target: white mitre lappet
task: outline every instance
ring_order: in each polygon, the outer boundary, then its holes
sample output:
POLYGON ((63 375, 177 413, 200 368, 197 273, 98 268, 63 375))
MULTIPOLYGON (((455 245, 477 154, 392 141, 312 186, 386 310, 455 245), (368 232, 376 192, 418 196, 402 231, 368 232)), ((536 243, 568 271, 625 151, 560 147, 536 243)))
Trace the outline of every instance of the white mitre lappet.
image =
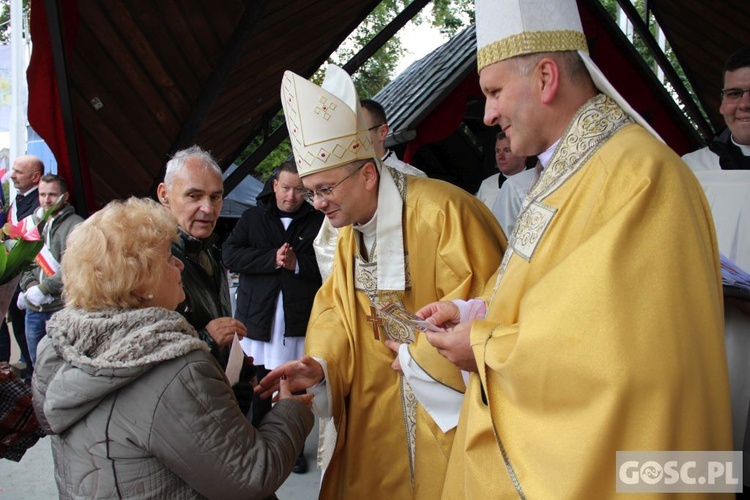
POLYGON ((478 71, 494 63, 518 56, 544 52, 577 51, 582 59, 594 83, 599 90, 611 98, 629 115, 638 123, 657 137, 660 137, 653 129, 629 104, 612 85, 590 57, 577 6, 576 0, 475 0, 478 71))
POLYGON ((281 99, 291 143, 300 178, 319 172, 346 165, 359 160, 372 160, 380 174, 376 228, 378 247, 378 290, 405 290, 405 265, 404 261, 402 220, 403 202, 392 176, 376 156, 353 81, 346 71, 336 65, 329 65, 322 85, 318 86, 290 71, 284 73, 281 88, 281 99))

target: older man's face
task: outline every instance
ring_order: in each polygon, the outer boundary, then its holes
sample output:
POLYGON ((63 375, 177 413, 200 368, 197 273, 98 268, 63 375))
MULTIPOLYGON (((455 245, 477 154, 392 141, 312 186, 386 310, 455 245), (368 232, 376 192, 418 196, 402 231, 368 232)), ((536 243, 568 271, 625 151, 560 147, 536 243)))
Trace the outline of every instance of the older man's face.
POLYGON ((484 122, 487 126, 499 125, 508 137, 514 156, 527 156, 541 153, 548 147, 549 139, 541 135, 544 119, 541 111, 539 75, 538 66, 528 75, 520 74, 512 60, 505 60, 489 65, 481 70, 479 78, 480 86, 486 98, 484 122))
POLYGON ((212 234, 218 219, 223 203, 223 182, 220 174, 200 161, 192 158, 188 158, 183 168, 174 175, 171 186, 159 185, 159 197, 162 203, 168 208, 178 221, 179 226, 192 236, 199 239, 205 239, 212 234))
POLYGON ((41 173, 36 166, 25 157, 22 156, 16 159, 13 164, 10 177, 13 182, 15 187, 20 193, 24 193, 38 184, 41 177, 41 173))

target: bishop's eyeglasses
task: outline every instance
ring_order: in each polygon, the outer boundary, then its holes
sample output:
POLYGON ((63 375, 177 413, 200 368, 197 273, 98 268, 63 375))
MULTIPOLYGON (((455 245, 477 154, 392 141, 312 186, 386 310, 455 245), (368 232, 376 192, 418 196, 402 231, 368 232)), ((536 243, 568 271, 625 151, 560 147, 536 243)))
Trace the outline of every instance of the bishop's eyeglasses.
POLYGON ((358 167, 358 168, 338 182, 332 186, 328 186, 319 188, 315 190, 307 190, 304 195, 305 199, 309 202, 313 204, 315 196, 316 196, 322 200, 328 200, 332 195, 334 189, 353 176, 363 167, 368 163, 364 163, 358 167))

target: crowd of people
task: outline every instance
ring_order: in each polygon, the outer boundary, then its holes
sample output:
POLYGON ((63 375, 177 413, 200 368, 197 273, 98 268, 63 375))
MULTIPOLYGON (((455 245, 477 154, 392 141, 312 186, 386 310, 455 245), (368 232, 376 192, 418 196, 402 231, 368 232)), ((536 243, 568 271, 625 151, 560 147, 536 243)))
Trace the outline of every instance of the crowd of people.
MULTIPOLYGON (((282 163, 221 245, 215 231, 224 196, 221 167, 197 145, 173 154, 154 199, 115 200, 84 221, 67 202, 68 184, 31 155, 17 158, 11 176, 18 194, 7 215, 15 223, 51 212, 40 228, 44 245, 34 265, 21 276, 9 316, 29 374, 26 384, 0 364, 0 457, 16 460, 44 434, 50 436, 60 498, 270 498, 292 472, 305 473, 304 441, 319 418, 317 464, 322 474, 318 498, 609 498, 617 493, 616 457, 619 451, 741 451, 747 464, 750 382, 745 363, 750 352, 748 300, 723 294, 720 263, 722 256, 750 270, 750 173, 750 46, 739 49, 725 62, 721 110, 728 127, 705 148, 679 158, 613 87, 590 59, 575 0, 476 0, 478 81, 486 98, 484 124, 499 128, 494 147, 499 172, 486 180, 475 196, 401 161, 383 145, 389 129, 384 108, 372 99, 360 99, 349 74, 330 64, 320 86, 288 70, 281 81, 281 97, 292 147, 292 159, 282 163), (240 275, 235 309, 231 305, 227 270, 240 275)), ((0 362, 9 360, 9 331, 0 328, 0 362)))

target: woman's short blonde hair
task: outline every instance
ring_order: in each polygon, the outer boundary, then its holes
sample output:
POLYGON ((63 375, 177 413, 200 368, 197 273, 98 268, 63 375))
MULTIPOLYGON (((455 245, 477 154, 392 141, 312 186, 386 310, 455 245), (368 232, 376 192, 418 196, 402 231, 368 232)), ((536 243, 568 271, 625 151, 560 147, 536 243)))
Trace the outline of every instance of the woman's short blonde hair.
POLYGON ((75 228, 68 237, 64 258, 62 262, 62 275, 64 286, 64 297, 67 305, 88 310, 97 310, 111 307, 122 308, 136 308, 142 306, 142 299, 135 290, 147 290, 155 286, 158 276, 157 271, 162 264, 164 243, 173 242, 178 238, 177 223, 169 211, 153 200, 132 197, 124 201, 113 201, 75 228))

